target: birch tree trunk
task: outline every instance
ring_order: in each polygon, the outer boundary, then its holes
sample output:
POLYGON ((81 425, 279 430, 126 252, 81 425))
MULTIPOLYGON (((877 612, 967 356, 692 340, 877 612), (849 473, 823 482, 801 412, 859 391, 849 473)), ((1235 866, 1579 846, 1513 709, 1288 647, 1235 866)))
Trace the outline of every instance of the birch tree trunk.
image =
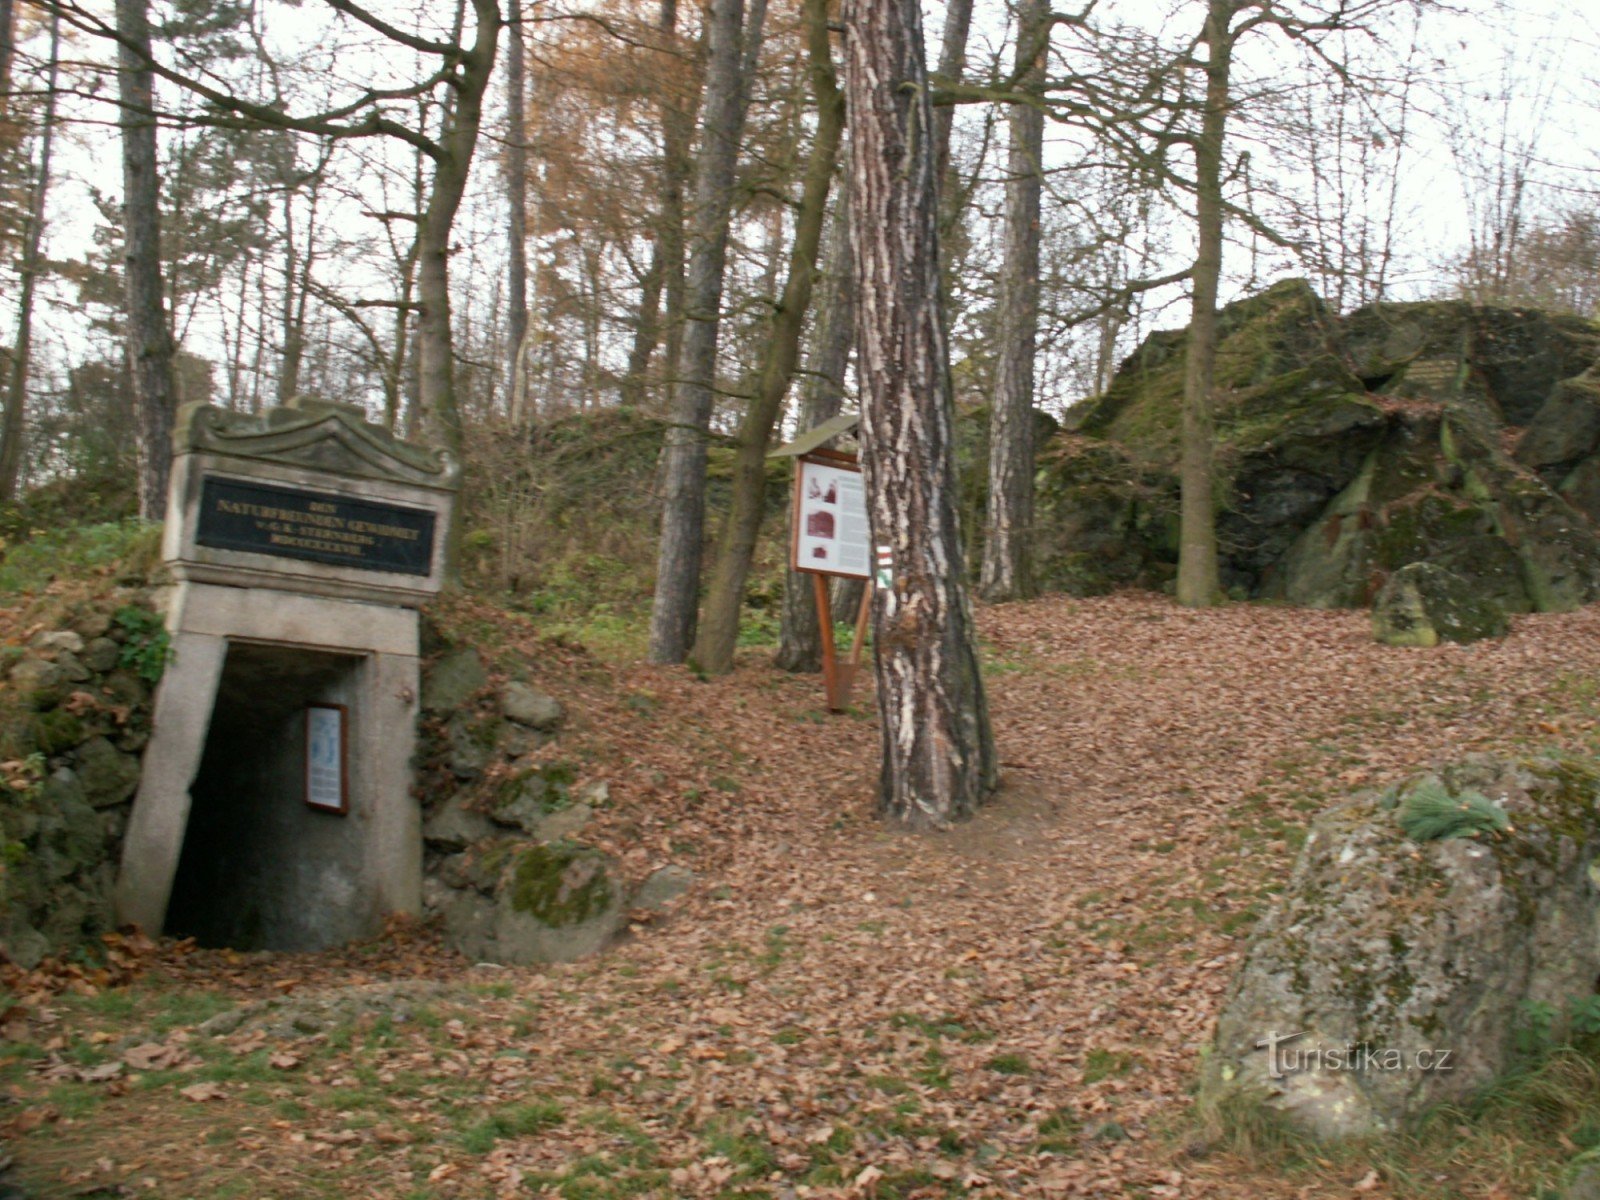
POLYGON ((724 525, 694 655, 702 671, 725 674, 733 665, 744 589, 765 509, 766 489, 766 455, 772 432, 795 372, 804 321, 810 306, 829 193, 844 124, 843 98, 836 83, 828 27, 827 0, 805 0, 804 15, 811 83, 818 110, 817 123, 808 159, 784 289, 773 317, 756 394, 741 424, 734 470, 732 505, 724 525))
MULTIPOLYGON (((829 227, 824 270, 826 287, 814 328, 809 374, 804 385, 798 428, 805 432, 838 414, 843 406, 845 378, 854 338, 855 280, 849 233, 850 190, 848 170, 843 173, 838 198, 829 227)), ((808 574, 786 569, 780 624, 779 646, 773 661, 780 669, 793 672, 815 672, 821 669, 821 639, 814 587, 808 574)))
POLYGON ((937 196, 920 8, 916 0, 846 0, 847 105, 851 120, 852 240, 858 273, 857 360, 862 392, 862 450, 873 544, 891 557, 890 583, 874 596, 874 654, 882 743, 879 808, 888 818, 911 825, 941 827, 971 814, 996 784, 996 761, 965 587, 952 455, 952 397, 939 283, 937 196))
POLYGON ((662 465, 663 509, 649 647, 650 660, 660 663, 682 662, 694 638, 704 530, 706 443, 713 403, 724 272, 738 151, 742 136, 750 86, 745 62, 753 75, 765 13, 765 0, 753 0, 748 31, 744 27, 744 0, 714 0, 710 18, 708 63, 701 140, 697 158, 693 242, 686 288, 686 323, 662 465))
POLYGON ((1217 343, 1217 296, 1222 263, 1223 203, 1221 180, 1234 34, 1230 27, 1234 0, 1210 0, 1204 36, 1207 46, 1206 89, 1200 134, 1195 143, 1198 248, 1192 275, 1193 296, 1185 368, 1180 475, 1180 553, 1176 589, 1178 603, 1188 606, 1208 606, 1220 600, 1213 476, 1214 434, 1213 385, 1217 343))
MULTIPOLYGON (((1004 224, 1004 263, 1002 268, 996 377, 990 410, 987 509, 980 591, 989 600, 1010 600, 1032 594, 1029 549, 1033 512, 1034 440, 1033 396, 1040 287, 1040 234, 1044 114, 1041 108, 1027 102, 1011 105, 1009 163, 1004 224)), ((1048 49, 1050 9, 1048 0, 1024 0, 1018 20, 1016 71, 1020 89, 1033 96, 1043 88, 1048 49)))
MULTIPOLYGON (((47 197, 52 178, 52 155, 58 97, 57 87, 60 44, 60 16, 58 8, 50 8, 50 53, 38 168, 31 195, 23 238, 16 339, 12 351, 3 415, 0 419, 0 500, 13 501, 19 488, 24 448, 26 403, 32 344, 32 322, 37 279, 42 267, 41 251, 47 197)), ((0 21, 10 20, 11 14, 4 14, 0 21)))
POLYGON ((173 369, 174 348, 164 300, 161 267, 157 144, 147 0, 116 0, 115 15, 118 37, 118 80, 124 192, 125 263, 124 267, 127 325, 127 356, 138 416, 139 508, 145 519, 160 520, 165 516, 175 404, 173 369))

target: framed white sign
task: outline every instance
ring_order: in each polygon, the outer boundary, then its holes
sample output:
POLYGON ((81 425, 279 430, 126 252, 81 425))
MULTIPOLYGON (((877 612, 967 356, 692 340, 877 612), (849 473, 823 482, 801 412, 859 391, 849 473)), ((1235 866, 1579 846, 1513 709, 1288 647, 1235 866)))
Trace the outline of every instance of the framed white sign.
POLYGON ((346 755, 347 711, 344 705, 318 703, 307 705, 306 712, 305 800, 308 806, 321 811, 344 814, 348 811, 346 755))
POLYGON ((792 563, 794 570, 867 579, 871 574, 870 541, 863 479, 859 466, 846 457, 825 457, 804 456, 797 460, 792 515, 792 563))

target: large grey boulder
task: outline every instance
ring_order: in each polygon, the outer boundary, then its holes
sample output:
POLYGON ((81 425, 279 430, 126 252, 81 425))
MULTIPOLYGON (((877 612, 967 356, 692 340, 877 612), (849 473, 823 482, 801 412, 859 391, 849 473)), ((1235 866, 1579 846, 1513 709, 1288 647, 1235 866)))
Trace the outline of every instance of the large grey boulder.
POLYGON ((507 845, 502 852, 497 883, 489 897, 475 890, 455 890, 443 903, 447 941, 463 954, 475 960, 511 964, 573 961, 601 951, 617 934, 626 920, 625 895, 615 878, 613 865, 600 850, 567 841, 549 845, 527 844, 507 845))
POLYGON ((1509 627, 1505 611, 1467 580, 1435 563, 1412 563, 1395 572, 1379 592, 1372 608, 1372 623, 1375 639, 1388 645, 1432 647, 1443 641, 1466 642, 1505 635, 1509 627))
POLYGON ((1201 1104, 1214 1108, 1240 1103, 1266 1105, 1315 1137, 1337 1139, 1392 1130, 1431 1105, 1464 1099, 1515 1064, 1519 1024, 1535 1006, 1548 1006, 1559 1024, 1572 1001, 1591 996, 1600 973, 1600 769, 1587 760, 1547 759, 1505 762, 1479 756, 1398 789, 1331 809, 1316 819, 1285 891, 1252 938, 1202 1069, 1201 1104), (1407 836, 1398 817, 1428 799, 1489 814, 1471 835, 1416 842, 1407 836))

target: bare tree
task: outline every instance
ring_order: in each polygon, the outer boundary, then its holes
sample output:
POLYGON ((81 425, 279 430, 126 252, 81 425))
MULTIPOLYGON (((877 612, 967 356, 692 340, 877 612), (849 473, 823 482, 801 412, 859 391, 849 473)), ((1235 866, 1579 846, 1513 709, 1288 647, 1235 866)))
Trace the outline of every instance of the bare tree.
POLYGON ((828 31, 827 0, 806 0, 804 13, 811 84, 818 114, 800 199, 785 286, 773 315, 757 391, 741 423, 735 466, 732 506, 724 524, 695 651, 696 662, 707 672, 722 673, 732 668, 744 591, 764 511, 766 484, 765 457, 776 422, 794 375, 805 318, 810 306, 819 248, 845 119, 843 99, 837 86, 828 31))
POLYGON ((115 0, 124 195, 124 282, 126 290, 127 354, 139 419, 139 499, 141 516, 157 521, 165 515, 175 403, 173 364, 174 349, 162 284, 159 194, 153 62, 147 0, 115 0))
POLYGON ((507 276, 509 308, 506 339, 507 383, 514 410, 518 407, 514 398, 522 395, 525 347, 528 325, 527 230, 527 109, 526 69, 527 51, 522 29, 520 0, 512 0, 511 18, 507 23, 506 83, 507 95, 506 141, 504 169, 507 198, 507 276))
MULTIPOLYGON (((46 216, 46 202, 52 179, 52 154, 57 113, 61 23, 59 13, 50 13, 50 45, 38 164, 34 177, 23 233, 16 337, 11 351, 3 414, 0 420, 0 500, 10 501, 16 497, 23 458, 26 404, 33 341, 32 328, 37 281, 43 267, 41 248, 46 216)), ((0 13, 0 21, 10 22, 12 13, 0 13)), ((0 54, 10 54, 10 46, 0 46, 0 54)), ((9 27, 0 35, 9 41, 9 27)), ((9 62, 2 69, 9 76, 9 62)), ((10 88, 7 77, 4 90, 10 88)))
POLYGON ((987 510, 980 590, 990 600, 1016 599, 1031 594, 1032 583, 1028 547, 1032 532, 1034 457, 1034 379, 1040 291, 1040 236, 1044 115, 1041 100, 1049 46, 1050 12, 1048 0, 1024 0, 1018 15, 1015 75, 1020 89, 1031 101, 1011 105, 1009 166, 1004 223, 1004 264, 1000 282, 1000 312, 995 385, 990 410, 987 510))
POLYGON ((885 816, 908 824, 941 827, 971 814, 997 783, 996 762, 964 578, 952 456, 952 406, 947 342, 940 297, 937 198, 921 18, 918 0, 849 0, 845 8, 847 105, 851 118, 851 233, 859 280, 857 319, 858 370, 863 397, 862 448, 871 529, 888 578, 875 594, 874 653, 883 750, 879 802, 885 816))
POLYGON ((713 406, 724 275, 736 166, 765 16, 765 0, 753 0, 747 30, 743 0, 713 0, 701 141, 697 157, 692 251, 688 272, 685 332, 663 462, 663 509, 649 647, 652 662, 681 662, 693 644, 704 534, 706 441, 713 406))

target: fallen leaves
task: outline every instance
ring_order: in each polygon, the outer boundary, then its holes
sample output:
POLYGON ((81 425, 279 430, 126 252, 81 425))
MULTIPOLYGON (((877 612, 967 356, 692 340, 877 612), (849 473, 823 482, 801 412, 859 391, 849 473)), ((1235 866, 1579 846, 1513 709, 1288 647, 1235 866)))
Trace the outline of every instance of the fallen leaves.
POLYGON ((226 1097, 227 1091, 221 1084, 210 1081, 202 1081, 178 1089, 178 1094, 190 1101, 199 1103, 219 1101, 226 1097))
POLYGON ((1052 599, 979 611, 991 656, 1012 665, 990 677, 993 712, 1009 785, 975 821, 942 837, 906 835, 874 820, 871 789, 878 734, 871 719, 817 716, 817 682, 751 666, 715 682, 648 665, 604 665, 565 649, 526 654, 574 715, 557 750, 603 770, 612 788, 592 835, 638 878, 667 859, 693 866, 703 883, 603 960, 542 968, 472 971, 419 925, 398 922, 376 942, 319 955, 264 955, 118 944, 155 989, 222 994, 248 1010, 196 1051, 196 1030, 132 1034, 51 997, 86 997, 117 981, 59 965, 42 972, 0 1022, 45 1052, 7 1129, 25 1154, 88 1162, 105 1149, 156 1194, 203 1194, 246 1150, 253 1170, 353 1198, 432 1189, 441 1197, 601 1192, 613 1185, 689 1198, 752 1190, 805 1199, 905 1195, 1237 1198, 1384 1194, 1382 1178, 1340 1175, 1294 1184, 1196 1158, 1180 1174, 1152 1129, 1174 1123, 1251 922, 1291 862, 1307 795, 1327 803, 1442 756, 1525 736, 1590 737, 1595 724, 1551 710, 1550 679, 1600 670, 1600 612, 1519 619, 1511 639, 1431 655, 1375 647, 1360 615, 1243 606, 1195 613, 1146 596, 1080 602, 1052 599), (445 981, 441 995, 375 1008, 363 990, 417 977, 445 981), (61 1083, 111 1100, 66 1118, 47 1090, 61 1083), (237 1083, 133 1080, 206 1062, 237 1083), (196 1130, 237 1130, 238 1142, 205 1149, 196 1130), (326 997, 351 999, 347 1017, 324 1019, 326 997))

